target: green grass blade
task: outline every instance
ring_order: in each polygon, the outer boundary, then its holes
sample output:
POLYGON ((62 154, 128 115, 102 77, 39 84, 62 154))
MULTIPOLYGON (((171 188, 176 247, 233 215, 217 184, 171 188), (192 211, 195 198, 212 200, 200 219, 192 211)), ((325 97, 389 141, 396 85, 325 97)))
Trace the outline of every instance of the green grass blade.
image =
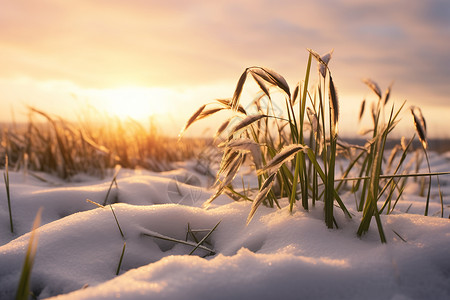
MULTIPOLYGON (((305 148, 305 150, 308 156, 311 161, 315 166, 318 174, 321 178, 322 182, 326 183, 327 179, 326 175, 317 161, 314 153, 311 148, 307 147, 309 148, 305 148)), ((346 215, 350 218, 351 218, 351 214, 349 212, 346 208, 343 202, 337 192, 336 189, 333 188, 334 197, 345 214, 346 215)))
POLYGON ((125 239, 125 237, 120 225, 118 221, 117 217, 111 204, 109 205, 112 212, 117 225, 119 230, 122 237, 123 238, 125 239))
POLYGON ((121 169, 121 167, 119 164, 117 167, 116 165, 116 170, 112 180, 111 182, 108 190, 103 203, 103 206, 106 206, 108 198, 112 189, 113 184, 116 183, 117 186, 117 181, 116 181, 118 174, 121 169))
POLYGON ((120 270, 122 263, 125 251, 126 246, 126 242, 124 242, 124 243, 121 255, 119 261, 116 272, 116 276, 119 275, 120 270))
POLYGON ((12 214, 11 202, 10 191, 9 170, 8 163, 8 156, 6 153, 5 158, 5 166, 4 179, 7 197, 8 206, 10 223, 10 227, 11 233, 14 233, 13 219, 12 214))
POLYGON ((330 142, 331 144, 330 154, 330 158, 328 166, 328 172, 326 181, 325 200, 325 222, 328 228, 333 228, 333 224, 334 216, 333 218, 334 200, 334 190, 335 192, 334 183, 335 162, 336 146, 336 142, 334 137, 330 142))
POLYGON ((28 300, 30 293, 30 283, 32 270, 37 249, 37 229, 39 226, 41 220, 42 208, 40 208, 35 218, 30 236, 22 270, 21 275, 17 289, 15 300, 28 300))
POLYGON ((188 246, 195 247, 202 249, 209 252, 213 254, 215 253, 215 251, 209 248, 202 245, 197 245, 197 243, 194 243, 177 239, 158 234, 154 232, 149 231, 147 232, 143 232, 142 235, 151 237, 176 243, 183 244, 188 246))
POLYGON ((299 153, 297 153, 295 161, 295 169, 293 178, 292 187, 291 193, 289 199, 289 211, 292 212, 293 210, 293 206, 296 200, 296 195, 298 179, 299 174, 300 170, 300 157, 299 153))
MULTIPOLYGON (((448 172, 441 172, 421 173, 417 173, 399 174, 395 174, 379 175, 380 180, 381 179, 397 178, 418 177, 426 177, 433 176, 450 175, 450 171, 448 172)), ((366 180, 372 178, 369 176, 364 176, 362 177, 353 177, 345 178, 335 179, 335 181, 351 181, 366 180)))

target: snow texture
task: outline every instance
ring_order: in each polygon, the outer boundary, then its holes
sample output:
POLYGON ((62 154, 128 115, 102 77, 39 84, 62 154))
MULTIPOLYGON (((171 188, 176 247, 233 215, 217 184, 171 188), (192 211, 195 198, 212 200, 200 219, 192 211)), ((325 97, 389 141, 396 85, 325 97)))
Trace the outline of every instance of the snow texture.
MULTIPOLYGON (((393 214, 381 216, 388 243, 381 245, 374 221, 368 235, 358 238, 356 234, 361 214, 355 210, 354 195, 349 193, 341 195, 354 217, 348 220, 337 207, 335 213, 339 229, 327 229, 323 220, 323 206, 320 202, 308 212, 297 206, 293 214, 289 213, 286 201, 281 201, 282 209, 260 207, 249 225, 244 225, 251 206, 251 202, 236 202, 222 195, 207 210, 200 207, 214 192, 206 188, 207 179, 194 171, 191 164, 185 162, 175 171, 163 173, 126 170, 121 171, 108 199, 112 206, 97 207, 85 199, 103 203, 112 178, 101 180, 81 175, 70 185, 44 173, 47 183, 20 172, 10 172, 12 210, 15 232, 10 233, 8 209, 4 183, 0 184, 0 299, 14 299, 34 218, 39 208, 43 208, 41 226, 38 230, 38 247, 32 274, 30 290, 40 299, 51 297, 61 300, 82 299, 296 299, 450 299, 450 240, 449 199, 445 197, 445 219, 434 216, 424 217, 425 198, 418 196, 420 184, 411 180, 393 214), (207 250, 199 249, 190 257, 191 246, 155 238, 150 235, 160 235, 185 241, 188 227, 193 230, 211 230, 219 221, 221 222, 204 245, 217 253, 211 256, 207 250), (125 240, 126 247, 119 275, 115 275, 125 240), (113 208, 125 237, 121 236, 110 207, 113 208)), ((449 171, 450 165, 445 156, 431 155, 433 171, 449 171)), ((433 198, 430 207, 431 214, 438 214, 440 210, 436 187, 433 185, 433 198)), ((450 195, 450 178, 442 176, 441 180, 444 196, 450 195)), ((195 234, 200 240, 208 231, 200 231, 195 234)))

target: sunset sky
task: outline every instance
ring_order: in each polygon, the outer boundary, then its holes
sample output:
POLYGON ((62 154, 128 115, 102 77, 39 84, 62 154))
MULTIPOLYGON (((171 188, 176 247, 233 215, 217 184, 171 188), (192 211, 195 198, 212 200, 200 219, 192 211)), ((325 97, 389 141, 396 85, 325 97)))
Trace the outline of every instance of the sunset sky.
MULTIPOLYGON (((392 100, 399 104, 406 99, 408 105, 420 105, 428 123, 429 136, 450 137, 450 2, 446 0, 415 1, 407 0, 377 0, 369 1, 349 0, 305 1, 291 0, 273 1, 241 0, 237 1, 133 0, 129 1, 107 0, 86 1, 28 0, 0 0, 0 121, 11 121, 12 110, 17 121, 26 118, 26 104, 71 119, 88 104, 100 110, 107 109, 108 113, 120 112, 136 118, 145 118, 152 114, 163 116, 167 133, 177 133, 182 125, 198 106, 214 99, 232 96, 236 82, 243 70, 249 66, 265 66, 277 71, 293 86, 304 77, 309 47, 322 54, 334 49, 330 66, 340 96, 342 133, 347 135, 356 132, 358 111, 362 98, 373 96, 361 80, 370 77, 384 90, 393 81, 392 100)), ((402 123, 411 126, 413 120, 406 109, 402 123)))

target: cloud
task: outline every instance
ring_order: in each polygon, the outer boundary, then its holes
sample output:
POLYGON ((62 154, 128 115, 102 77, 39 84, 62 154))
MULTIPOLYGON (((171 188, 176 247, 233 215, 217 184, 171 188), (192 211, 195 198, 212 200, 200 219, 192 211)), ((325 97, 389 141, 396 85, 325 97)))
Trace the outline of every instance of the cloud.
POLYGON ((166 86, 210 84, 225 81, 235 81, 245 67, 253 65, 264 65, 277 70, 294 83, 302 77, 307 55, 306 48, 312 48, 322 53, 334 48, 335 52, 331 67, 338 75, 337 82, 345 92, 357 87, 364 88, 359 79, 363 77, 378 78, 387 84, 394 79, 400 91, 412 95, 419 93, 430 96, 431 101, 443 104, 450 92, 448 81, 450 77, 450 23, 450 4, 445 0, 419 1, 359 1, 353 0, 325 1, 184 1, 180 0, 162 1, 91 1, 83 0, 72 2, 45 0, 38 2, 7 1, 0 12, 0 31, 3 54, 0 58, 0 78, 29 77, 39 80, 70 80, 81 86, 97 88, 123 85, 166 86))

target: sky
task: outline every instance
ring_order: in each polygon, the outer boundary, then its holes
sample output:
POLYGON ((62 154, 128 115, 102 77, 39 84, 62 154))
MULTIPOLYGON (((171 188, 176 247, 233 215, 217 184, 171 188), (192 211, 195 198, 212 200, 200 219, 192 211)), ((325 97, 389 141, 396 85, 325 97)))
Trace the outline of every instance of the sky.
MULTIPOLYGON (((450 137, 448 116, 450 112, 450 3, 446 0, 412 1, 404 0, 384 0, 362 1, 357 0, 313 1, 284 0, 278 1, 263 0, 235 1, 135 0, 59 1, 55 0, 27 1, 0 0, 0 121, 26 120, 26 106, 32 106, 50 113, 72 118, 83 111, 87 104, 102 112, 124 114, 137 118, 158 115, 164 120, 163 126, 168 133, 178 132, 181 126, 200 105, 221 98, 231 97, 240 74, 248 66, 261 66, 271 68, 284 76, 292 87, 304 77, 308 55, 307 47, 324 54, 334 48, 330 66, 340 98, 342 134, 355 135, 360 102, 365 98, 371 99, 372 94, 362 82, 362 78, 372 78, 384 91, 393 81, 392 98, 394 103, 420 106, 427 121, 429 136, 450 137)), ((404 118, 405 127, 412 128, 412 118, 406 108, 404 118)))

